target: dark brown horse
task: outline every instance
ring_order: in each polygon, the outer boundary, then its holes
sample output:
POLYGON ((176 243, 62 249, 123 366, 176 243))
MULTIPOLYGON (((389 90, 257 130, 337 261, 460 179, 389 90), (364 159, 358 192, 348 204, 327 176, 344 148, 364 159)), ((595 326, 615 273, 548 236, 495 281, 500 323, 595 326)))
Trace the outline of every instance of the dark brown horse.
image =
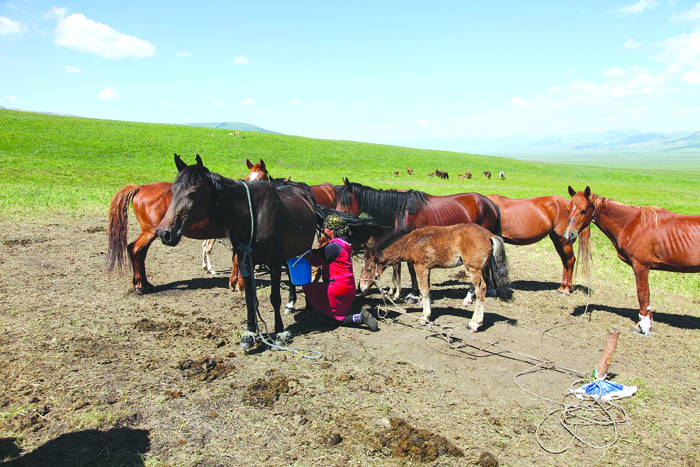
MULTIPOLYGON (((498 207, 489 199, 477 193, 465 193, 442 196, 435 196, 419 191, 380 190, 345 180, 344 188, 339 194, 339 207, 357 207, 358 213, 367 214, 377 219, 385 226, 397 229, 408 227, 415 228, 427 226, 444 226, 465 223, 474 223, 480 225, 496 235, 500 235, 501 223, 498 207)), ((375 275, 374 271, 368 272, 366 267, 364 267, 359 287, 361 292, 366 293, 375 275)), ((411 294, 415 297, 418 293, 418 287, 412 263, 408 263, 412 284, 411 294)), ((394 278, 396 289, 394 294, 397 299, 400 295, 400 268, 394 278)))
MULTIPOLYGON (((567 296, 572 292, 574 267, 576 260, 572 243, 565 242, 563 238, 567 225, 569 201, 559 196, 550 196, 522 199, 509 198, 495 194, 486 196, 499 207, 501 215, 501 235, 506 243, 517 245, 528 245, 536 243, 548 236, 552 242, 561 260, 563 268, 561 284, 556 291, 567 296)), ((586 228, 581 231, 581 241, 580 246, 587 247, 590 236, 590 229, 586 228)))
POLYGON ((649 269, 686 273, 696 273, 700 271, 700 215, 682 215, 661 208, 650 206, 631 206, 591 193, 589 186, 578 194, 570 185, 568 189, 572 198, 569 208, 568 225, 563 238, 570 243, 574 242, 578 233, 592 222, 611 240, 617 251, 618 257, 633 268, 636 280, 639 309, 639 320, 636 326, 642 334, 648 334, 651 329, 652 319, 648 281, 649 269))
POLYGON ((487 170, 483 172, 486 178, 489 179, 491 178, 491 172, 487 170))
MULTIPOLYGON (((156 230, 171 203, 172 196, 171 189, 172 183, 166 182, 156 182, 141 186, 130 184, 120 189, 113 197, 111 201, 109 215, 108 248, 106 263, 106 269, 108 273, 112 272, 116 266, 120 269, 125 266, 125 257, 127 252, 133 269, 133 286, 136 292, 140 294, 151 292, 154 288, 147 279, 146 275, 145 262, 149 248, 156 237, 156 230), (130 203, 133 207, 134 215, 141 228, 141 233, 135 241, 127 245, 128 223, 128 213, 130 203)), ((189 227, 182 235, 190 238, 203 240, 227 237, 227 231, 206 218, 200 222, 189 227)), ((260 165, 253 166, 248 159, 249 174, 247 178, 252 176, 258 169, 260 165)), ((264 171, 264 162, 260 161, 264 171)), ((232 278, 229 284, 234 284, 232 278)))
MULTIPOLYGON (((476 290, 476 307, 468 328, 475 333, 483 322, 484 312, 484 303, 487 288, 484 274, 488 268, 490 276, 495 284, 498 298, 509 300, 512 296, 508 267, 503 240, 478 224, 458 224, 450 226, 430 226, 414 230, 407 234, 403 231, 399 231, 377 244, 375 252, 369 260, 375 264, 377 278, 388 265, 396 265, 404 261, 414 265, 418 280, 423 308, 422 323, 429 322, 431 315, 430 290, 430 270, 437 268, 452 268, 463 265, 470 275, 472 284, 476 290)), ((471 299, 465 299, 464 306, 471 303, 471 299)))
POLYGON ((271 283, 270 301, 275 313, 275 345, 284 347, 289 341, 292 335, 283 335, 284 327, 280 311, 281 302, 280 285, 282 267, 287 260, 302 254, 311 248, 317 227, 316 204, 312 194, 304 189, 294 186, 275 187, 269 183, 260 182, 244 183, 223 177, 207 170, 198 154, 195 165, 188 166, 176 154, 175 161, 178 170, 178 174, 171 188, 172 200, 164 217, 157 229, 157 233, 164 245, 173 246, 178 244, 182 236, 190 227, 208 218, 227 230, 232 244, 247 272, 243 272, 247 310, 247 330, 241 338, 241 347, 250 348, 254 343, 258 329, 256 316, 257 302, 253 271, 256 264, 265 264, 270 269, 271 283))

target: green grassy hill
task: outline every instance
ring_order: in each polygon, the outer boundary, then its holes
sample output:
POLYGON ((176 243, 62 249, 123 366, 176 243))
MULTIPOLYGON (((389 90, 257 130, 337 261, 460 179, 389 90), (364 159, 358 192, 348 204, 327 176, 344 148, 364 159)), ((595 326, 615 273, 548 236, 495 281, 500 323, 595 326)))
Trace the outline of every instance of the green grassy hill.
MULTIPOLYGON (((566 197, 568 184, 581 191, 588 184, 594 192, 630 204, 661 206, 679 213, 700 214, 700 170, 631 170, 542 163, 450 152, 413 149, 345 141, 331 141, 263 133, 241 132, 239 136, 230 136, 228 130, 183 126, 99 120, 0 110, 0 213, 3 219, 44 215, 48 212, 107 212, 111 196, 127 183, 145 184, 155 181, 173 181, 176 174, 172 153, 179 153, 187 163, 193 163, 195 154, 200 154, 209 170, 234 178, 243 178, 247 172, 245 161, 264 159, 272 175, 315 184, 325 182, 341 184, 343 177, 378 188, 413 188, 435 195, 474 191, 484 194, 497 193, 512 197, 530 197, 556 194, 566 197), (437 168, 450 173, 450 180, 430 178, 426 175, 437 168), (457 174, 469 170, 475 175, 472 180, 459 181, 457 174), (489 169, 495 176, 487 181, 481 173, 489 169), (505 170, 506 180, 498 180, 497 172, 505 170), (406 175, 406 167, 413 168, 415 176, 406 175), (392 174, 396 169, 401 173, 396 178, 392 174)), ((594 228, 593 241, 600 273, 613 273, 634 281, 630 268, 618 260, 609 242, 594 228)), ((700 275, 659 274, 665 287, 697 296, 700 289, 700 275)), ((543 242, 537 247, 552 249, 543 242)))
POLYGON ((185 125, 189 126, 193 126, 234 131, 241 131, 260 132, 264 133, 281 134, 276 132, 264 129, 255 125, 250 124, 246 123, 236 122, 212 122, 208 123, 189 123, 185 125))

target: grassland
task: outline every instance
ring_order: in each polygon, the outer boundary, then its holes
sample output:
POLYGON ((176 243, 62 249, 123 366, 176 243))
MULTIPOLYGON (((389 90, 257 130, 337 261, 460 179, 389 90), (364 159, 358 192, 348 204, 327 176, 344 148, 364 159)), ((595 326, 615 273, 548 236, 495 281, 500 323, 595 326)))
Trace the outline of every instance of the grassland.
MULTIPOLYGON (((4 218, 43 216, 48 213, 107 212, 110 199, 116 190, 128 183, 144 184, 159 180, 172 181, 176 173, 172 153, 181 154, 185 161, 194 161, 195 154, 200 154, 209 169, 233 178, 243 177, 246 172, 245 159, 264 160, 274 177, 287 177, 312 184, 326 182, 341 184, 343 177, 379 188, 412 188, 435 194, 475 191, 483 194, 498 193, 512 197, 529 197, 555 194, 566 197, 568 184, 579 190, 589 185, 594 192, 630 204, 661 206, 679 213, 700 214, 700 166, 681 164, 676 171, 668 164, 652 168, 647 164, 636 170, 535 162, 458 153, 258 133, 241 132, 239 136, 230 135, 229 131, 205 128, 86 119, 0 110, 0 214, 4 218), (485 180, 482 170, 505 171, 507 180, 485 180), (437 168, 449 172, 452 178, 448 181, 430 178, 426 175, 437 168), (469 170, 475 175, 472 180, 460 181, 456 175, 469 170), (405 175, 407 166, 414 169, 414 176, 405 175), (398 177, 391 176, 394 170, 401 171, 398 177)), ((599 274, 611 274, 635 282, 630 268, 617 260, 613 248, 598 230, 593 228, 593 242, 599 274)), ((700 276, 652 272, 651 283, 695 297, 700 295, 700 276)), ((543 243, 537 247, 552 249, 543 243)))

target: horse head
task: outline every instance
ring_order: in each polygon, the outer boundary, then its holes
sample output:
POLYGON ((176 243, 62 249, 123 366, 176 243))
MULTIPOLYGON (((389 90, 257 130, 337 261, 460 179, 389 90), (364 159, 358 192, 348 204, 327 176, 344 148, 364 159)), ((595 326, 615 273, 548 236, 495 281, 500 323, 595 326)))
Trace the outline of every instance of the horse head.
POLYGON ((259 164, 252 164, 250 160, 246 158, 246 162, 249 172, 244 181, 251 181, 258 180, 269 181, 270 178, 264 162, 261 158, 259 164))
POLYGON ((205 219, 212 204, 214 187, 211 180, 209 171, 203 164, 199 155, 195 156, 197 163, 189 166, 183 162, 179 155, 175 154, 175 163, 179 172, 171 188, 172 200, 168 209, 156 231, 158 236, 165 245, 174 246, 178 244, 184 232, 191 226, 205 219))
POLYGON ((364 260, 358 285, 358 292, 364 295, 370 288, 373 282, 378 280, 386 267, 380 264, 375 252, 374 247, 375 239, 373 238, 364 245, 364 260))
POLYGON ((565 243, 571 244, 576 241, 578 233, 589 226, 595 215, 595 206, 591 198, 591 191, 589 185, 583 192, 577 192, 569 185, 568 192, 573 197, 568 207, 569 217, 568 217, 566 229, 563 235, 563 239, 565 243))

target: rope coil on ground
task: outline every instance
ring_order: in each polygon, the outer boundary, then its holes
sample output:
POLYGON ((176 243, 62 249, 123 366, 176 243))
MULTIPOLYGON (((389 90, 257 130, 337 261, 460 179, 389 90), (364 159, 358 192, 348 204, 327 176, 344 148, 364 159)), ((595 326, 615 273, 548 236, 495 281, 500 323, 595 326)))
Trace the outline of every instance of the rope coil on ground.
MULTIPOLYGON (((539 346, 539 358, 504 346, 499 342, 511 340, 505 337, 492 342, 476 337, 471 333, 458 332, 454 327, 431 323, 426 328, 428 333, 425 338, 426 344, 438 352, 453 356, 465 356, 475 360, 486 355, 478 355, 462 350, 466 347, 473 347, 479 352, 494 356, 501 356, 535 364, 512 377, 517 387, 532 396, 559 406, 546 414, 536 427, 535 436, 540 447, 547 452, 554 454, 565 453, 577 441, 583 445, 596 449, 605 449, 615 444, 619 438, 618 426, 628 421, 627 411, 618 404, 588 396, 583 401, 565 402, 573 396, 573 387, 579 384, 586 383, 588 375, 573 369, 555 363, 542 355, 542 343, 546 333, 556 328, 579 323, 580 318, 574 322, 558 324, 542 331, 539 346), (564 395, 561 402, 543 396, 525 388, 518 381, 519 377, 534 373, 541 370, 550 370, 572 375, 580 378, 570 386, 568 393, 564 395), (543 426, 547 420, 559 413, 559 425, 572 437, 563 449, 548 447, 543 439, 543 426), (596 444, 579 433, 580 429, 593 426, 613 427, 613 438, 605 444, 596 444), (444 341, 451 350, 456 350, 458 354, 446 352, 435 347, 427 341, 431 338, 438 338, 444 341), (485 345, 478 347, 466 343, 467 338, 485 345), (458 345, 457 340, 462 340, 458 345), (499 351, 489 350, 493 348, 499 351)), ((394 300, 385 293, 376 281, 372 281, 382 295, 385 306, 377 307, 379 319, 391 324, 397 324, 417 328, 417 326, 398 322, 386 315, 392 311, 410 317, 405 309, 396 304, 394 300), (387 301, 391 302, 391 306, 387 306, 387 301)), ((588 293, 590 299, 590 286, 588 293)), ((585 312, 580 316, 585 316, 585 312)))

